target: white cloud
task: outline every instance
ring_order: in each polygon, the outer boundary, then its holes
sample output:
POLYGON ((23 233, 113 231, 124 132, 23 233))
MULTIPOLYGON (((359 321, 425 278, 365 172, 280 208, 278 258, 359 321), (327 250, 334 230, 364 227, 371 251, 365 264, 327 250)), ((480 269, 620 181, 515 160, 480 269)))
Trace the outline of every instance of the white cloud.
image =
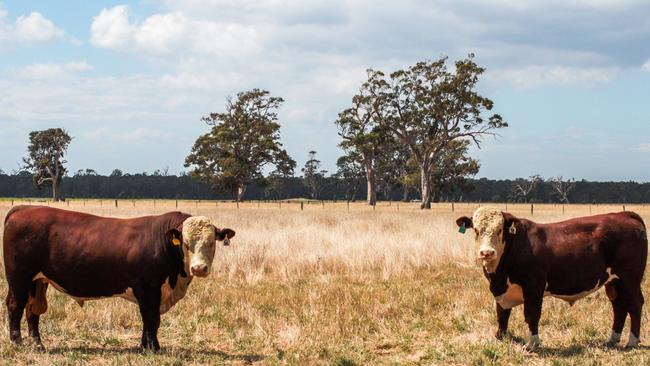
POLYGON ((642 66, 642 70, 649 72, 650 72, 650 59, 648 59, 642 66))
POLYGON ((85 61, 79 61, 77 62, 71 62, 59 64, 55 63, 40 63, 28 65, 11 71, 11 73, 16 77, 36 80, 61 78, 69 76, 74 73, 82 72, 92 70, 92 66, 85 61))
POLYGON ((15 27, 15 34, 18 39, 30 42, 39 42, 60 39, 64 39, 64 31, 60 28, 56 27, 53 22, 45 18, 39 12, 33 12, 26 16, 21 16, 16 20, 15 27))
POLYGON ((527 67, 512 69, 496 70, 487 74, 490 81, 494 83, 502 81, 506 82, 519 89, 527 89, 546 86, 591 86, 598 84, 607 83, 611 81, 620 73, 620 69, 613 67, 596 68, 586 67, 550 66, 532 65, 527 67))
POLYGON ((65 39, 65 33, 63 29, 58 27, 51 21, 38 12, 33 12, 28 15, 24 15, 17 18, 13 23, 8 19, 6 11, 0 5, 0 42, 8 42, 12 43, 19 42, 42 42, 65 39))
POLYGON ((97 46, 107 48, 117 48, 127 46, 131 41, 133 29, 128 20, 128 8, 125 4, 108 9, 103 9, 98 16, 94 17, 91 27, 91 43, 97 46))
POLYGON ((162 55, 166 57, 170 54, 183 55, 189 52, 193 54, 213 55, 223 57, 234 57, 259 52, 258 41, 259 35, 255 27, 232 23, 190 19, 180 12, 154 14, 148 17, 141 23, 129 21, 129 9, 125 4, 108 9, 104 9, 93 20, 91 27, 91 43, 99 47, 137 52, 144 52, 154 55, 162 55))

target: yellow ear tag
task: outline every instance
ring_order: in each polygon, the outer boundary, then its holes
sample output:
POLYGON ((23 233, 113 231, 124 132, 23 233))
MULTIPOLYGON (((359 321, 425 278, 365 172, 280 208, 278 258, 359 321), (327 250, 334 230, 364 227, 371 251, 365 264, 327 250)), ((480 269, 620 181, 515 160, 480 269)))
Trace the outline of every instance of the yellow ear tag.
POLYGON ((174 237, 173 237, 172 241, 173 245, 178 246, 182 243, 181 242, 178 238, 174 237))

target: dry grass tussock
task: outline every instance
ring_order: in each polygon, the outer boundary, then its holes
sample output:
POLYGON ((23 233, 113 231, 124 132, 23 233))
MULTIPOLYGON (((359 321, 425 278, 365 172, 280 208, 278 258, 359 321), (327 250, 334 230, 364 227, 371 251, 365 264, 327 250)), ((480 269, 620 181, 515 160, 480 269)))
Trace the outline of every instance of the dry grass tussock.
MULTIPOLYGON (((0 363, 77 364, 109 365, 208 364, 463 364, 650 364, 650 356, 646 348, 629 351, 602 347, 611 326, 611 310, 603 291, 571 306, 557 299, 546 300, 541 325, 542 351, 529 355, 520 350, 520 338, 527 334, 520 307, 514 311, 511 326, 515 338, 501 343, 493 339, 495 324, 493 302, 479 268, 474 263, 471 235, 459 235, 454 223, 456 216, 471 214, 478 204, 454 204, 438 204, 429 212, 421 212, 415 204, 383 203, 374 209, 358 204, 312 202, 300 208, 300 203, 244 203, 238 208, 230 202, 178 202, 179 209, 192 214, 210 216, 218 226, 234 228, 238 233, 230 247, 218 247, 211 278, 194 280, 186 298, 163 317, 159 338, 165 350, 159 354, 141 353, 137 348, 141 325, 136 306, 119 299, 93 301, 80 308, 75 302, 52 289, 48 290, 49 310, 42 318, 41 329, 48 352, 40 353, 28 346, 19 349, 10 344, 5 333, 0 340, 0 363)), ((176 201, 119 201, 116 209, 114 201, 74 201, 61 207, 102 215, 128 217, 166 212, 176 209, 176 201)), ((623 206, 555 205, 535 205, 532 217, 529 205, 508 205, 508 211, 544 223, 592 213, 620 211, 623 206)), ((627 206, 642 215, 650 223, 650 207, 627 206)), ((642 342, 650 335, 645 309, 642 342)), ((3 218, 12 203, 1 201, 0 212, 3 218)), ((0 293, 6 293, 6 284, 2 275, 0 293)), ((6 310, 2 310, 0 321, 6 324, 6 310)))

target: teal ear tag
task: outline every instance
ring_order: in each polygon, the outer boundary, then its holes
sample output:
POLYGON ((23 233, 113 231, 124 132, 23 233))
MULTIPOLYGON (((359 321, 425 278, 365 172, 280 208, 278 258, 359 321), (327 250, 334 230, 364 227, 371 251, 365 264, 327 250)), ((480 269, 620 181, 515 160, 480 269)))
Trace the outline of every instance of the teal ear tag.
POLYGON ((464 224, 463 222, 459 228, 459 233, 464 234, 465 234, 466 230, 465 222, 464 224))

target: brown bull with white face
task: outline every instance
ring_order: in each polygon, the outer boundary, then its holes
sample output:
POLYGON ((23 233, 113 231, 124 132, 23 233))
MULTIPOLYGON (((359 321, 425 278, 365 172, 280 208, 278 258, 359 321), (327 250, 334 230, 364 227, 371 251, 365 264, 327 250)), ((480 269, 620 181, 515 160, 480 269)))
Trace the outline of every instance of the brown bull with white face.
POLYGON ((647 234, 644 222, 636 213, 624 212, 578 218, 550 224, 540 224, 489 208, 478 208, 471 218, 465 216, 458 218, 456 222, 463 232, 465 228, 474 228, 477 257, 482 261, 484 272, 490 283, 490 290, 495 297, 498 323, 497 338, 506 335, 511 308, 523 304, 525 319, 529 327, 530 337, 525 349, 532 350, 539 346, 538 326, 544 296, 551 296, 567 301, 572 305, 576 301, 604 287, 613 307, 614 319, 609 344, 618 344, 627 315, 631 318, 630 334, 627 346, 634 347, 639 343, 640 333, 641 312, 644 299, 641 289, 641 282, 645 271, 648 247, 647 234))
POLYGON ((159 350, 157 335, 161 314, 167 311, 184 296, 193 276, 204 277, 209 274, 216 248, 216 241, 223 241, 226 246, 235 234, 233 230, 216 228, 207 217, 195 217, 179 212, 173 212, 161 215, 126 219, 109 218, 40 206, 19 206, 12 209, 6 216, 3 241, 5 270, 8 287, 7 303, 10 339, 18 344, 21 340, 20 320, 24 309, 30 336, 42 348, 39 330, 39 318, 47 309, 46 291, 49 285, 73 298, 81 305, 88 300, 110 297, 121 297, 138 304, 143 323, 141 347, 159 350))

